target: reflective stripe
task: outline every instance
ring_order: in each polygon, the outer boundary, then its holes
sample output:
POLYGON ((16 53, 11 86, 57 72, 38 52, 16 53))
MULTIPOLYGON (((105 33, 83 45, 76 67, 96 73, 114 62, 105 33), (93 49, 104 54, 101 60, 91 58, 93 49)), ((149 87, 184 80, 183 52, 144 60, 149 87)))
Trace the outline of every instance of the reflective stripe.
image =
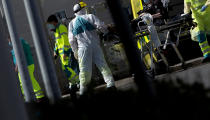
POLYGON ((204 53, 204 58, 210 57, 210 52, 209 52, 205 54, 204 53))
POLYGON ((59 51, 64 49, 62 48, 58 49, 59 51))
POLYGON ((70 46, 68 45, 64 45, 64 48, 60 48, 57 50, 64 50, 66 48, 70 49, 70 46))
POLYGON ((206 41, 202 43, 199 43, 199 45, 202 49, 203 48, 207 46, 209 46, 208 42, 206 41))
POLYGON ((60 36, 65 34, 69 34, 66 32, 64 32, 60 34, 60 36))
POLYGON ((64 54, 64 50, 65 49, 62 48, 58 49, 58 53, 61 55, 62 54, 64 54))
POLYGON ((68 68, 71 73, 71 76, 67 79, 70 80, 71 83, 74 84, 78 83, 79 81, 78 74, 77 76, 76 72, 69 67, 68 68))
POLYGON ((64 45, 64 47, 68 48, 72 47, 69 45, 64 45))
POLYGON ((34 93, 38 93, 43 91, 41 90, 37 91, 34 93))
POLYGON ((44 93, 40 90, 36 92, 35 91, 36 98, 40 98, 44 97, 44 93))
POLYGON ((43 95, 36 96, 37 99, 42 98, 44 97, 44 93, 43 95))
POLYGON ((56 37, 56 41, 58 39, 61 39, 60 35, 59 37, 56 37))
POLYGON ((72 73, 70 77, 72 79, 74 76, 75 78, 76 73, 69 67, 70 72, 72 73))
POLYGON ((206 46, 206 47, 200 49, 203 51, 210 48, 210 46, 206 46))
POLYGON ((39 96, 43 96, 45 94, 41 93, 37 93, 34 95, 39 96))
POLYGON ((205 55, 207 53, 210 52, 210 48, 206 48, 208 49, 202 50, 205 55))
POLYGON ((58 54, 63 55, 64 55, 64 52, 62 52, 58 54))

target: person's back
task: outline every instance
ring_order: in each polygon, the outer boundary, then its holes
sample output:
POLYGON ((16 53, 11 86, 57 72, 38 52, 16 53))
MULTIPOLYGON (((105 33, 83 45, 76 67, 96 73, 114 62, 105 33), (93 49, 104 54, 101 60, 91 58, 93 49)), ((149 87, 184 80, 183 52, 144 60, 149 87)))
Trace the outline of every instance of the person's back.
MULTIPOLYGON (((21 44, 24 51, 24 54, 26 59, 28 70, 30 77, 36 97, 38 100, 39 102, 44 96, 44 94, 41 88, 34 75, 34 62, 30 46, 23 38, 20 38, 21 44)), ((12 48, 11 53, 13 58, 13 62, 16 67, 15 69, 17 73, 18 71, 18 67, 16 61, 14 50, 12 48)), ((21 88, 23 95, 24 93, 24 91, 22 87, 21 77, 19 73, 18 74, 21 88)), ((10 45, 13 47, 11 43, 10 37, 9 39, 8 37, 10 45)))
MULTIPOLYGON (((26 58, 27 65, 29 65, 34 64, 34 63, 31 51, 30 46, 23 38, 20 38, 21 42, 24 52, 24 54, 26 58)), ((13 62, 15 66, 16 64, 16 60, 14 51, 12 48, 11 52, 12 58, 13 56, 13 62)))
POLYGON ((184 13, 186 14, 190 13, 191 10, 192 14, 193 19, 194 17, 194 22, 198 23, 197 24, 197 26, 195 28, 191 29, 191 36, 192 40, 198 41, 202 52, 203 52, 204 59, 203 62, 209 62, 210 60, 210 47, 207 39, 207 35, 210 34, 210 21, 209 23, 210 15, 210 7, 208 7, 210 3, 210 0, 200 0, 199 2, 196 0, 184 0, 184 5, 185 5, 184 9, 184 13))
POLYGON ((68 51, 70 49, 70 45, 68 41, 68 31, 66 26, 62 24, 58 23, 58 27, 56 27, 55 38, 56 36, 57 42, 56 40, 57 44, 58 44, 62 46, 63 47, 64 45, 66 49, 63 50, 68 51))
POLYGON ((100 41, 99 37, 97 33, 96 29, 99 28, 104 25, 102 22, 100 22, 96 16, 92 14, 84 14, 80 15, 77 15, 75 19, 72 20, 70 24, 69 31, 72 31, 73 34, 76 38, 78 43, 78 47, 89 47, 95 45, 99 45, 100 41))
POLYGON ((106 30, 103 22, 99 22, 101 21, 95 16, 91 14, 85 14, 84 9, 83 2, 79 2, 81 3, 75 5, 73 10, 74 10, 76 17, 75 19, 70 22, 69 27, 69 41, 72 47, 73 53, 74 51, 75 56, 78 56, 79 65, 80 71, 79 75, 80 83, 80 94, 82 95, 87 92, 88 85, 90 84, 92 73, 92 66, 93 62, 98 68, 101 72, 105 81, 107 84, 107 88, 115 88, 114 78, 113 77, 111 71, 108 66, 105 60, 103 52, 100 46, 100 40, 96 30, 100 30, 101 32, 105 32, 106 30))

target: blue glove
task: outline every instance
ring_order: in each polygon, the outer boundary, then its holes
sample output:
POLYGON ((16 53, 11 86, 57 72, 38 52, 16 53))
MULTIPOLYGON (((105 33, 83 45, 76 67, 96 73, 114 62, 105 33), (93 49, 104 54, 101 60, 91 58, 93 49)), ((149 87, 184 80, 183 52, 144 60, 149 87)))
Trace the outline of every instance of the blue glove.
POLYGON ((202 12, 205 11, 208 6, 207 5, 203 5, 200 11, 202 12))

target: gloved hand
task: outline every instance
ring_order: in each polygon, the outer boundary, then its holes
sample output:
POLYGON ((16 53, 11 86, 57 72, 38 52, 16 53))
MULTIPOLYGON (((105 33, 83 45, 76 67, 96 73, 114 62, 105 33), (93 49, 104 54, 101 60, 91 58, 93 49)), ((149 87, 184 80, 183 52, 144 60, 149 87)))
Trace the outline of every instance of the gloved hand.
POLYGON ((200 11, 203 12, 205 11, 208 6, 207 5, 203 5, 200 11))

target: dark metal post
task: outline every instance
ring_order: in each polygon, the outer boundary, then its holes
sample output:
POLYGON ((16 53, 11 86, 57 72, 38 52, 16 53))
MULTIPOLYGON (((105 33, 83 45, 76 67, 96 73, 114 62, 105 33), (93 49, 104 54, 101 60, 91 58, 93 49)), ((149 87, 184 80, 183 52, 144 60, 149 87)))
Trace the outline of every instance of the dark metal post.
POLYGON ((38 57, 38 61, 40 66, 42 76, 47 94, 48 97, 51 103, 55 103, 57 100, 61 99, 61 92, 59 87, 55 70, 54 65, 52 60, 52 56, 51 56, 49 47, 47 43, 47 33, 44 27, 44 23, 41 17, 39 6, 37 6, 37 1, 33 0, 23 0, 24 2, 25 7, 27 15, 31 30, 36 51, 38 57))
POLYGON ((129 20, 128 21, 128 16, 122 8, 120 3, 119 0, 106 0, 106 1, 108 5, 114 21, 116 26, 119 31, 120 35, 120 37, 124 45, 127 57, 128 57, 128 60, 131 66, 131 69, 134 74, 134 80, 136 83, 138 87, 140 92, 145 96, 151 97, 154 96, 154 91, 150 80, 152 79, 147 79, 146 73, 143 69, 143 65, 141 61, 141 56, 137 46, 137 41, 133 39, 133 35, 134 33, 132 31, 129 20))
POLYGON ((18 81, 17 81, 15 72, 10 68, 14 67, 12 65, 12 59, 10 62, 9 49, 8 43, 6 39, 6 34, 8 34, 4 31, 5 27, 5 26, 1 17, 0 19, 0 46, 1 56, 2 56, 0 60, 0 77, 1 75, 0 84, 0 96, 1 94, 0 101, 0 120, 28 120, 28 115, 27 117, 26 111, 24 107, 24 103, 22 98, 20 94, 21 94, 20 89, 18 89, 18 81))
POLYGON ((11 39, 11 40, 15 54, 16 59, 18 67, 18 71, 19 71, 23 88, 26 102, 31 102, 36 100, 31 81, 27 66, 27 63, 21 43, 17 34, 16 26, 14 22, 15 18, 13 16, 12 9, 10 5, 10 0, 2 0, 3 7, 7 23, 11 39))

